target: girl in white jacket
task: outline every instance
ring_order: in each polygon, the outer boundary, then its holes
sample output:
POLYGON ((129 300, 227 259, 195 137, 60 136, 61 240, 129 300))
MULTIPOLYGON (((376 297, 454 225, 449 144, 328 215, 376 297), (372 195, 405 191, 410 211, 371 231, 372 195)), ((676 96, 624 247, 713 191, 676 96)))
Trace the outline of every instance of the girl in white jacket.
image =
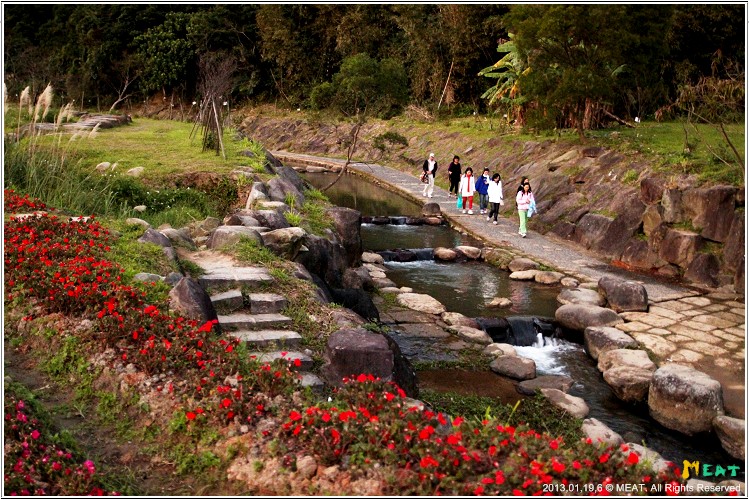
POLYGON ((519 191, 516 196, 516 200, 518 208, 520 223, 519 233, 524 239, 526 236, 526 229, 528 208, 532 202, 535 202, 534 197, 529 182, 525 181, 522 185, 523 191, 519 191))
POLYGON ((459 187, 460 196, 463 198, 463 213, 473 214, 472 207, 475 190, 475 181, 473 177, 472 168, 467 167, 461 179, 459 187), (469 210, 465 210, 467 206, 469 210))
POLYGON ((488 200, 491 205, 491 210, 487 219, 488 222, 493 216, 494 218, 493 224, 497 225, 497 219, 499 212, 499 207, 504 204, 503 201, 503 188, 500 174, 495 172, 488 186, 488 200))

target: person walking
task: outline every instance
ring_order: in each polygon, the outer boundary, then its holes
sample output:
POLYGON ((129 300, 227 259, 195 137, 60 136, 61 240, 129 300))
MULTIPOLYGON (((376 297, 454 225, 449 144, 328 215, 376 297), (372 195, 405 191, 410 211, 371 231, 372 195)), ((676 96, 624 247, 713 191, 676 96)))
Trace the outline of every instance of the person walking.
POLYGON ((467 167, 461 179, 459 189, 460 195, 462 198, 463 213, 473 214, 472 206, 474 194, 476 190, 475 185, 475 181, 473 177, 473 172, 471 167, 467 167))
POLYGON ((479 202, 480 214, 486 214, 488 210, 488 188, 491 181, 489 168, 484 168, 483 174, 475 180, 476 187, 476 191, 479 195, 479 202))
POLYGON ((517 189, 518 194, 519 193, 523 191, 523 187, 524 183, 529 182, 529 181, 528 177, 522 177, 522 178, 519 185, 517 189))
POLYGON ((450 185, 448 196, 453 196, 453 192, 456 197, 460 194, 458 188, 460 181, 461 177, 462 169, 459 156, 455 155, 453 159, 448 168, 447 172, 450 185))
POLYGON ((490 221, 493 215, 494 220, 492 224, 497 225, 497 220, 500 206, 504 205, 503 198, 503 188, 500 173, 494 173, 488 187, 488 200, 491 205, 491 210, 486 221, 490 221))
POLYGON ((435 159, 435 154, 430 152, 428 159, 424 161, 423 166, 423 172, 426 177, 427 181, 423 191, 423 196, 430 198, 433 196, 434 184, 435 175, 438 168, 438 165, 435 159))
POLYGON ((527 227, 526 229, 528 210, 532 203, 535 204, 535 200, 531 188, 530 184, 526 179, 521 186, 523 190, 517 193, 516 198, 520 222, 519 233, 524 239, 526 237, 527 227))

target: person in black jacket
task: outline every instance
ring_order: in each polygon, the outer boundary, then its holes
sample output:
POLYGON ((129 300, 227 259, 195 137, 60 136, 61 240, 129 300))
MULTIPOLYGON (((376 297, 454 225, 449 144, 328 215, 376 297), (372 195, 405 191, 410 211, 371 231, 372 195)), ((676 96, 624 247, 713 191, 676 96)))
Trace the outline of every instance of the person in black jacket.
POLYGON ((432 198, 434 187, 434 181, 436 172, 438 168, 434 153, 430 153, 428 159, 424 161, 423 167, 423 171, 426 176, 427 182, 425 185, 423 192, 423 196, 430 198, 432 198))
POLYGON ((448 177, 450 185, 448 196, 452 196, 454 194, 457 198, 458 194, 458 188, 460 180, 462 173, 462 167, 460 163, 460 157, 456 155, 453 159, 448 168, 448 177))

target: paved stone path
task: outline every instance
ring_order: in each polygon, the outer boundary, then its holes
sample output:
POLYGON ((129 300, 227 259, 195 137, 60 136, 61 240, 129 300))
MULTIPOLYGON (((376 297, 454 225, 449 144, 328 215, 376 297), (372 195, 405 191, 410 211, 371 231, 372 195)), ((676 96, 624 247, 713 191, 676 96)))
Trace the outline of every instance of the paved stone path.
MULTIPOLYGON (((444 217, 454 227, 486 242, 487 246, 504 247, 578 279, 582 282, 597 282, 603 275, 641 282, 647 290, 651 306, 647 313, 621 313, 626 323, 617 327, 630 334, 657 358, 658 364, 673 362, 691 366, 710 375, 722 384, 727 413, 733 417, 745 418, 745 309, 744 298, 733 294, 705 293, 699 290, 665 282, 650 276, 633 273, 613 267, 591 254, 562 240, 530 231, 524 240, 517 234, 518 224, 516 219, 500 218, 498 225, 490 224, 476 209, 474 215, 462 214, 446 191, 436 185, 431 200, 422 196, 423 185, 416 176, 378 164, 353 163, 348 166, 353 173, 368 177, 418 203, 434 202, 439 204, 444 217)), ((344 160, 319 157, 274 150, 273 156, 289 166, 308 166, 339 170, 345 164, 344 160)), ((514 205, 514 199, 505 202, 514 205)))

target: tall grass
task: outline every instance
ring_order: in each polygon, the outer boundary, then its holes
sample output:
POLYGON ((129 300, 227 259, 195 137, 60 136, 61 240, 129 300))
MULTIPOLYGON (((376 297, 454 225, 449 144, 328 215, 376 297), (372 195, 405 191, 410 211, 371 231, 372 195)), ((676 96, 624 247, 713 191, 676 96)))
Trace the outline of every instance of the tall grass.
POLYGON ((38 149, 33 147, 33 138, 5 144, 4 165, 5 186, 43 200, 49 205, 71 213, 89 215, 122 215, 128 212, 128 208, 118 201, 112 189, 116 177, 110 175, 101 175, 98 171, 87 172, 78 165, 66 160, 63 149, 53 148, 38 149))

